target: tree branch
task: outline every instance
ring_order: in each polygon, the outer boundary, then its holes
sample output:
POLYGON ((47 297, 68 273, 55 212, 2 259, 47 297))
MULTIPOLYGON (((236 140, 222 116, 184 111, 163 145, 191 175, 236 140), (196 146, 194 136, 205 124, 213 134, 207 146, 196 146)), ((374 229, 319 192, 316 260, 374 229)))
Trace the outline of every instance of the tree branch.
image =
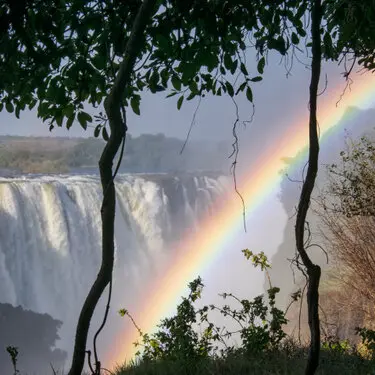
POLYGON ((312 262, 306 251, 305 244, 305 226, 307 214, 310 204, 312 191, 313 191, 318 170, 319 144, 318 134, 317 107, 318 88, 319 84, 321 69, 321 57, 322 59, 320 28, 322 16, 322 9, 321 0, 312 0, 311 23, 312 45, 312 56, 311 71, 310 94, 309 139, 309 153, 308 166, 306 178, 303 184, 298 207, 295 231, 297 251, 303 263, 307 270, 308 280, 307 298, 308 310, 308 320, 311 337, 310 348, 305 373, 307 375, 313 375, 318 367, 320 351, 320 333, 319 310, 319 295, 318 291, 320 279, 321 271, 320 267, 312 262))
POLYGON ((144 0, 138 11, 125 51, 124 58, 120 66, 112 88, 104 103, 109 122, 111 134, 100 158, 99 165, 103 195, 103 199, 101 211, 102 223, 102 264, 96 279, 85 301, 80 314, 77 326, 72 364, 68 375, 81 375, 83 369, 87 339, 91 319, 97 304, 102 294, 112 277, 114 258, 114 227, 116 198, 112 171, 113 161, 127 132, 127 125, 123 121, 121 114, 121 105, 125 90, 130 80, 136 60, 142 49, 146 27, 149 22, 155 8, 156 0, 144 0))

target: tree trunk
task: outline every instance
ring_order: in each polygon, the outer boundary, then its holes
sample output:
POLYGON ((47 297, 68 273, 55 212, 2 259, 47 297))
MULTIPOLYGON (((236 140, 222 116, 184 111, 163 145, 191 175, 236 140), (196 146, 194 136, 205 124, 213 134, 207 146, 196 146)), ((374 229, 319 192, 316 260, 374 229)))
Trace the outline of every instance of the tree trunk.
POLYGON ((136 60, 142 49, 144 41, 146 27, 152 16, 157 0, 144 0, 138 11, 125 52, 124 58, 121 64, 112 89, 105 101, 105 109, 108 117, 111 134, 101 156, 99 164, 100 174, 103 193, 103 199, 101 211, 102 227, 102 264, 96 279, 87 296, 81 311, 77 325, 72 363, 68 375, 81 375, 84 365, 87 338, 91 319, 97 304, 102 294, 112 277, 114 258, 114 226, 116 197, 112 171, 113 161, 127 130, 127 126, 123 123, 121 115, 121 107, 125 88, 129 83, 136 60))
POLYGON ((306 251, 305 244, 305 226, 307 213, 310 205, 311 195, 313 190, 318 169, 319 145, 317 115, 317 100, 321 66, 321 44, 320 29, 322 14, 321 0, 312 0, 311 24, 312 42, 312 56, 310 90, 310 106, 309 129, 309 153, 308 166, 306 178, 303 184, 298 207, 295 231, 297 251, 303 263, 307 270, 308 284, 307 298, 308 312, 308 320, 311 338, 308 358, 305 373, 307 375, 313 375, 319 365, 320 345, 319 297, 319 285, 321 273, 320 267, 312 262, 306 251))

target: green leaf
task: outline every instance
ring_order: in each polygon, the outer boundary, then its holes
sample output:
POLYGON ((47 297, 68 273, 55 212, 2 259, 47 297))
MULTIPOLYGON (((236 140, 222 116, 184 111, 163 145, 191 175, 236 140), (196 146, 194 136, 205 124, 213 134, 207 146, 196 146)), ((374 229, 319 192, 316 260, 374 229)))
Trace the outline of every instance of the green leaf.
POLYGON ((207 66, 209 72, 211 72, 218 64, 218 57, 214 52, 207 49, 203 49, 198 52, 198 54, 197 59, 202 66, 207 66))
POLYGON ((179 111, 181 107, 184 99, 184 96, 183 95, 178 99, 177 104, 177 108, 179 111))
POLYGON ((181 89, 181 82, 179 78, 175 75, 173 75, 171 80, 172 84, 175 89, 175 90, 180 91, 181 89))
POLYGON ((97 138, 99 136, 100 132, 102 126, 101 125, 97 125, 95 128, 94 133, 94 137, 97 138))
POLYGON ((149 83, 151 91, 155 90, 156 87, 159 81, 160 77, 159 73, 155 70, 152 74, 149 80, 149 83))
POLYGON ((247 86, 247 82, 246 81, 242 83, 237 90, 235 95, 238 95, 239 92, 243 92, 246 86, 247 86))
POLYGON ((224 64, 226 69, 229 70, 231 69, 232 63, 232 59, 230 54, 226 53, 224 56, 224 64))
POLYGON ((230 82, 227 81, 225 84, 229 95, 232 97, 234 96, 234 91, 233 87, 230 83, 230 82))
POLYGON ((136 85, 139 90, 142 90, 146 85, 142 80, 138 79, 136 82, 136 85))
POLYGON ((0 102, 0 113, 3 109, 3 102, 0 102))
POLYGON ((182 73, 182 79, 184 84, 187 84, 189 80, 193 79, 197 73, 198 69, 198 67, 196 64, 192 63, 184 63, 180 65, 182 73))
POLYGON ((138 115, 140 115, 140 100, 138 96, 135 97, 133 96, 130 101, 130 104, 134 113, 138 115))
POLYGON ((243 62, 241 62, 240 67, 242 73, 247 76, 248 74, 247 68, 246 67, 243 62))
POLYGON ((178 93, 179 92, 175 91, 171 93, 166 96, 166 98, 169 98, 174 96, 178 94, 178 93))
POLYGON ((154 87, 154 91, 157 92, 165 91, 167 89, 163 86, 161 85, 157 85, 154 87))
POLYGON ((106 128, 104 126, 102 129, 102 136, 105 141, 108 141, 109 140, 109 136, 106 128))
POLYGON ((176 91, 174 91, 172 92, 165 97, 167 98, 171 98, 171 97, 176 95, 179 93, 176 91))
POLYGON ((298 28, 298 30, 297 30, 299 35, 302 37, 305 37, 307 35, 305 30, 302 28, 298 28))
POLYGON ((5 106, 7 111, 7 112, 12 113, 13 113, 14 109, 14 107, 12 103, 8 101, 7 101, 5 106))
POLYGON ((15 114, 17 119, 21 118, 20 117, 20 107, 18 106, 16 106, 15 114))
POLYGON ((74 113, 68 117, 66 124, 67 129, 69 130, 71 127, 73 123, 75 118, 75 114, 74 113))
POLYGON ((246 96, 248 100, 252 103, 253 101, 253 94, 251 89, 248 85, 246 92, 246 96))
POLYGON ((74 106, 73 104, 69 104, 69 105, 64 106, 62 110, 62 114, 66 117, 69 117, 73 115, 74 113, 74 106))
POLYGON ((234 60, 233 62, 230 70, 232 75, 235 73, 238 65, 238 60, 234 60))
POLYGON ((270 49, 274 49, 278 51, 281 55, 285 55, 286 51, 286 48, 284 39, 281 36, 276 39, 271 39, 268 43, 269 50, 270 49))
POLYGON ((197 94, 198 96, 198 94, 194 92, 191 92, 186 99, 187 100, 189 101, 193 99, 193 97, 194 99, 197 94))
POLYGON ((79 122, 83 129, 87 130, 87 122, 92 122, 92 118, 88 113, 81 111, 83 112, 78 112, 77 118, 79 122))
POLYGON ((106 65, 107 65, 107 61, 106 56, 101 54, 98 54, 94 56, 91 61, 93 65, 96 69, 101 70, 105 69, 106 65))
POLYGON ((37 102, 34 98, 29 104, 29 110, 32 110, 35 106, 37 102))
POLYGON ((189 88, 192 93, 197 94, 198 94, 198 87, 196 82, 195 81, 191 81, 189 85, 189 88))
POLYGON ((298 45, 299 43, 299 39, 296 33, 293 32, 291 38, 293 44, 298 45))
POLYGON ((258 72, 261 74, 265 73, 264 72, 265 63, 265 59, 263 56, 259 61, 257 67, 258 72))
POLYGON ((262 81, 263 78, 261 76, 258 76, 251 78, 252 83, 253 82, 257 82, 262 81))
POLYGON ((323 39, 324 46, 325 52, 329 57, 332 57, 333 50, 333 46, 331 37, 329 33, 325 33, 323 39))
POLYGON ((60 127, 62 126, 63 118, 64 117, 60 115, 56 115, 58 116, 55 116, 55 120, 56 124, 60 127))
POLYGON ((169 41, 164 35, 160 34, 159 33, 156 37, 156 39, 157 43, 160 48, 161 49, 166 51, 164 52, 169 52, 170 46, 169 41))
POLYGON ((160 76, 162 81, 162 85, 166 87, 167 85, 167 83, 169 79, 169 72, 167 68, 165 68, 161 71, 160 76))

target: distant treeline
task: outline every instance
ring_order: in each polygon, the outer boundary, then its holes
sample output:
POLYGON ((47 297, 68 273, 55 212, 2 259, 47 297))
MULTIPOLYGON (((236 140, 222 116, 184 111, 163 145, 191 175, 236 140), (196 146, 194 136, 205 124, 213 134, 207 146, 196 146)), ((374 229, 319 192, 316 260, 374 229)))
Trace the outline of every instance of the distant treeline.
POLYGON ((18 357, 17 366, 25 375, 31 367, 40 374, 51 374, 51 363, 57 371, 64 366, 67 355, 65 351, 55 348, 56 342, 59 338, 58 331, 61 326, 62 322, 54 319, 47 314, 41 314, 26 310, 19 306, 15 307, 9 304, 0 303, 0 374, 13 374, 13 369, 10 356, 6 349, 9 346, 17 348, 19 354, 18 357))
MULTIPOLYGON (((66 173, 83 169, 97 168, 99 159, 105 143, 101 140, 94 138, 61 138, 0 136, 0 170, 22 173, 66 173)), ((161 134, 155 135, 143 135, 136 137, 128 136, 125 148, 125 154, 120 171, 137 173, 160 172, 175 172, 204 170, 217 171, 222 170, 229 152, 225 143, 189 142, 181 155, 184 140, 169 138, 161 134)))

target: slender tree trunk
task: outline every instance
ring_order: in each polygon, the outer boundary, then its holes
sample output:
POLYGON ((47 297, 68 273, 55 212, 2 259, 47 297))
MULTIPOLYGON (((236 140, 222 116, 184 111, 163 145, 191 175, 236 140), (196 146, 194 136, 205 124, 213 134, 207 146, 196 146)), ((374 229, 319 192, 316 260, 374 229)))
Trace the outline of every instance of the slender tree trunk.
POLYGON ((321 0, 312 0, 311 24, 312 42, 312 55, 310 91, 309 143, 309 156, 307 173, 302 189, 298 207, 295 231, 297 251, 307 271, 308 281, 307 299, 308 309, 308 320, 311 339, 309 353, 305 373, 307 375, 313 375, 319 365, 320 345, 319 297, 319 285, 321 273, 320 267, 312 262, 306 251, 305 244, 305 227, 307 214, 310 204, 311 196, 315 183, 316 177, 318 170, 319 145, 317 115, 317 100, 321 66, 321 43, 320 30, 322 14, 321 0))
POLYGON ((130 80, 136 60, 142 49, 145 37, 145 29, 151 18, 156 4, 156 0, 144 0, 140 7, 132 29, 131 35, 126 47, 124 58, 121 64, 112 89, 105 101, 105 109, 108 117, 111 133, 100 159, 99 165, 103 195, 101 214, 102 224, 102 264, 96 279, 87 296, 81 311, 77 325, 73 357, 69 375, 81 375, 84 365, 87 338, 91 319, 97 304, 102 294, 112 277, 114 258, 114 227, 116 199, 112 168, 114 159, 118 151, 127 130, 126 124, 123 123, 121 115, 121 104, 123 99, 124 91, 130 80))

